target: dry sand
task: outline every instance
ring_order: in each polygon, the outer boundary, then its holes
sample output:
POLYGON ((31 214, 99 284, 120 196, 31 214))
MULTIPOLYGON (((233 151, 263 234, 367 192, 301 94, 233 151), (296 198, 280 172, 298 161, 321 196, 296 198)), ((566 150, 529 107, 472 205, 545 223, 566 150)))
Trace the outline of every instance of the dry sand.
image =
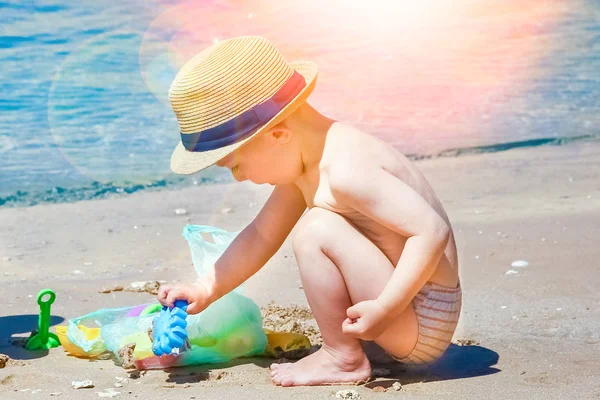
MULTIPOLYGON (((458 244, 465 304, 454 344, 436 366, 408 370, 396 364, 384 365, 377 382, 355 388, 364 399, 398 396, 405 398, 470 398, 587 399, 600 398, 600 270, 598 240, 600 233, 600 144, 583 142, 566 146, 514 150, 502 153, 427 160, 418 163, 438 193, 452 221, 458 244), (381 393, 377 386, 388 388, 396 381, 402 383, 402 391, 381 393), (510 267, 514 260, 527 260, 528 267, 510 267)), ((88 361, 67 356, 60 348, 34 354, 9 344, 10 336, 25 336, 36 324, 36 292, 50 286, 58 295, 52 310, 54 323, 101 308, 139 304, 153 299, 150 294, 125 291, 98 293, 104 288, 129 285, 139 280, 174 281, 194 278, 189 251, 180 231, 186 223, 209 224, 232 230, 242 229, 256 214, 272 188, 245 183, 186 188, 182 190, 135 194, 125 198, 0 210, 0 283, 3 299, 0 315, 0 351, 15 359, 0 370, 0 399, 56 397, 67 399, 92 398, 109 387, 122 393, 119 398, 221 399, 234 398, 261 399, 324 399, 347 387, 279 388, 271 386, 267 367, 273 360, 266 358, 241 359, 229 364, 149 372, 136 378, 128 378, 123 369, 108 361, 88 361), (72 390, 71 381, 91 379, 96 388, 72 390), (187 215, 175 215, 176 208, 187 209, 187 215), (119 383, 115 377, 128 379, 119 383)), ((274 301, 277 305, 306 304, 289 240, 267 265, 245 284, 245 293, 263 307, 274 301)))

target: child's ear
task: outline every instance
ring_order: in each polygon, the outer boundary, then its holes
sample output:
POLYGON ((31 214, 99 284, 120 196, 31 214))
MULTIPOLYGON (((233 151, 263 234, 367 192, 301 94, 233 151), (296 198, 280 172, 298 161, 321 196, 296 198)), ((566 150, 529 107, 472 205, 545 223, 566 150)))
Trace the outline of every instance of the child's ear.
POLYGON ((280 144, 288 143, 291 139, 292 137, 292 133, 290 129, 286 127, 277 127, 275 128, 269 132, 269 137, 275 141, 280 144))

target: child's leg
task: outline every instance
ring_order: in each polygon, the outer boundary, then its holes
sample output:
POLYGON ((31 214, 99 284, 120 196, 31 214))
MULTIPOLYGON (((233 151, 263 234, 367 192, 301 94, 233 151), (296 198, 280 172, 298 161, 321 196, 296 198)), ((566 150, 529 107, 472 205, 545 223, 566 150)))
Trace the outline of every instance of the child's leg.
MULTIPOLYGON (((363 351, 359 340, 342 332, 341 327, 346 315, 347 308, 358 302, 375 298, 380 294, 394 271, 394 267, 386 256, 370 241, 339 215, 323 209, 313 208, 299 222, 294 240, 294 248, 305 292, 310 306, 319 326, 324 343, 319 351, 293 364, 272 364, 272 374, 273 382, 286 386, 297 385, 311 385, 324 383, 363 380, 370 376, 370 365, 363 351)), ((417 319, 412 307, 408 307, 376 341, 383 348, 398 357, 407 356, 415 346, 418 333, 417 319)))

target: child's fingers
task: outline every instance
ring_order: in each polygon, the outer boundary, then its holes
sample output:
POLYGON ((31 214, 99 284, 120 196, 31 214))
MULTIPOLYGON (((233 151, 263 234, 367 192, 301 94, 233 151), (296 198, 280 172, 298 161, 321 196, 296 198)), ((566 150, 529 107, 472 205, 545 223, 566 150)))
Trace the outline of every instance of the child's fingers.
POLYGON ((349 334, 356 337, 360 330, 360 327, 358 322, 354 322, 350 319, 346 319, 342 324, 342 332, 346 334, 349 334))
POLYGON ((165 301, 166 303, 167 296, 172 287, 171 285, 161 285, 159 289, 158 295, 157 297, 159 302, 164 305, 165 301))
POLYGON ((352 320, 348 318, 347 318, 343 321, 342 326, 342 331, 346 326, 351 325, 356 322, 356 320, 352 320))
POLYGON ((347 316, 348 318, 353 320, 359 318, 361 315, 359 311, 358 311, 360 302, 357 304, 347 309, 347 316))
POLYGON ((165 302, 168 307, 174 307, 174 304, 176 300, 187 300, 186 296, 184 296, 181 290, 176 288, 169 291, 165 302))

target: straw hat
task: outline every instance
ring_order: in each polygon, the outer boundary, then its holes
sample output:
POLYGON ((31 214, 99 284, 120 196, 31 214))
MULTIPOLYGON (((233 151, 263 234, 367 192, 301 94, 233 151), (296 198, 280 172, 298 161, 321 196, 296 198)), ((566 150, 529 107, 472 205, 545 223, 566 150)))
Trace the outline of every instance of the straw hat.
POLYGON ((177 174, 191 174, 206 168, 223 158, 262 132, 279 123, 305 102, 315 86, 318 66, 312 61, 299 61, 287 63, 279 51, 265 38, 252 36, 236 37, 219 42, 197 54, 181 68, 171 85, 169 92, 169 99, 179 124, 181 140, 171 156, 171 169, 177 174))

